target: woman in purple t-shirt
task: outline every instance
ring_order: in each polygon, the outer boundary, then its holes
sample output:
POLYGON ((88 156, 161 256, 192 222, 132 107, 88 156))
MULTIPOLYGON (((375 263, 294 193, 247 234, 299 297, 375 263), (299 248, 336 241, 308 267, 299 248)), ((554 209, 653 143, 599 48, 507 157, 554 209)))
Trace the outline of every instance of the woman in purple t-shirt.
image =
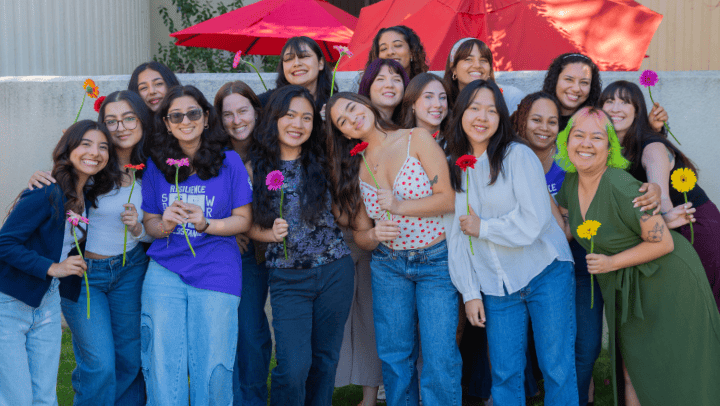
POLYGON ((147 253, 151 259, 143 285, 141 322, 142 364, 148 391, 148 403, 155 405, 174 405, 188 401, 187 371, 190 376, 190 399, 192 404, 210 404, 211 397, 220 404, 232 403, 232 372, 237 342, 238 322, 237 314, 241 290, 241 257, 234 235, 248 231, 252 221, 251 207, 252 193, 246 170, 239 156, 233 151, 224 151, 227 139, 215 109, 194 86, 176 86, 169 90, 155 118, 156 145, 143 178, 143 205, 145 231, 156 239, 147 253), (189 158, 190 166, 181 166, 177 179, 175 166, 166 165, 168 158, 177 159, 189 158), (194 255, 188 246, 182 225, 194 250, 194 255))

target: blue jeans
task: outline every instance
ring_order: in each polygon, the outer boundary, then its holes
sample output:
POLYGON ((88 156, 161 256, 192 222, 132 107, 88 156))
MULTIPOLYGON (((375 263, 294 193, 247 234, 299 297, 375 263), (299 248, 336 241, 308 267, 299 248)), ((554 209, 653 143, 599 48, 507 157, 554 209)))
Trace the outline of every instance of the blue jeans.
POLYGON ((145 401, 145 387, 141 372, 140 347, 140 296, 148 260, 140 244, 126 254, 126 265, 122 267, 122 254, 103 260, 86 259, 88 270, 87 276, 90 288, 90 319, 87 318, 87 292, 83 281, 77 303, 65 298, 61 300, 62 311, 71 330, 76 366, 72 374, 72 385, 75 392, 74 406, 117 405, 143 405, 145 401))
POLYGON ((424 406, 444 406, 461 405, 461 357, 456 341, 456 331, 458 320, 458 293, 451 281, 449 273, 447 243, 443 241, 429 248, 409 250, 392 250, 381 244, 372 253, 371 265, 372 275, 373 309, 378 354, 382 364, 382 370, 388 406, 409 405, 419 405, 416 363, 418 355, 418 325, 423 356, 423 367, 420 385, 424 406))
POLYGON ((255 258, 255 248, 251 241, 248 247, 248 251, 242 255, 242 285, 241 300, 238 311, 238 321, 239 325, 237 351, 233 380, 234 406, 266 406, 268 397, 267 381, 272 350, 272 343, 267 316, 264 309, 268 292, 268 272, 264 263, 258 264, 255 258))
POLYGON ((329 264, 308 269, 271 268, 269 272, 269 285, 273 316, 273 326, 275 334, 277 366, 272 370, 271 389, 271 406, 331 406, 334 382, 345 323, 349 314, 354 288, 354 264, 349 254, 329 264))
POLYGON ((19 406, 42 405, 57 406, 56 386, 61 347, 61 315, 59 289, 59 281, 55 278, 36 309, 13 297, 0 292, 0 406, 19 406))
POLYGON ((230 294, 192 287, 184 283, 178 275, 151 260, 148 267, 142 290, 141 339, 141 352, 142 366, 147 388, 148 406, 162 405, 173 406, 188 404, 188 387, 192 405, 225 406, 232 404, 233 393, 232 378, 236 352, 238 323, 237 310, 241 298, 230 294))
POLYGON ((572 262, 555 261, 548 266, 525 287, 515 293, 504 296, 483 295, 492 377, 492 396, 496 404, 506 406, 525 406, 524 375, 526 361, 528 323, 531 318, 539 365, 544 378, 545 394, 544 404, 548 406, 578 405, 577 383, 574 354, 576 330, 575 309, 575 282, 572 262))
POLYGON ((580 405, 585 405, 588 401, 588 390, 592 377, 594 365, 601 351, 603 308, 604 303, 598 282, 597 277, 594 277, 594 304, 591 310, 591 302, 590 274, 586 271, 581 272, 576 271, 576 307, 577 335, 575 349, 575 360, 577 375, 577 381, 580 405))

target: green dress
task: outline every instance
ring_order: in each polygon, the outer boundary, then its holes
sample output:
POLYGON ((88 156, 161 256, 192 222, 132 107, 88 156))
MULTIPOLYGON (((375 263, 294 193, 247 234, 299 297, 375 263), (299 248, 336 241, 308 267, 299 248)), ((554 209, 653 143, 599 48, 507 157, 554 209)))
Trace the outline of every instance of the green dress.
MULTIPOLYGON (((720 405, 720 319, 705 272, 697 254, 687 239, 671 230, 674 246, 673 252, 645 264, 596 275, 602 292, 609 329, 613 378, 617 369, 615 349, 616 339, 640 402, 643 406, 720 405)), ((585 218, 599 221, 601 225, 594 239, 594 252, 610 256, 631 248, 642 242, 640 220, 643 213, 633 206, 632 200, 639 195, 640 182, 624 171, 609 167, 602 176, 598 189, 587 211, 585 218)), ((577 238, 577 227, 583 222, 578 197, 578 173, 568 173, 557 197, 559 205, 568 209, 572 235, 590 253, 590 240, 577 238)), ((617 379, 613 379, 613 388, 617 406, 617 379)))

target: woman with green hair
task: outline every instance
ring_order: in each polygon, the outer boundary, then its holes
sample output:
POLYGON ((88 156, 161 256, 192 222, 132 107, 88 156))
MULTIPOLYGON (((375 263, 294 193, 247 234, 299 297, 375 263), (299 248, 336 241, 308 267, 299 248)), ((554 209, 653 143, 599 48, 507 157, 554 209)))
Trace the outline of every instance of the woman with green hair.
MULTIPOLYGON (((563 186, 556 197, 565 221, 565 233, 575 238, 587 249, 593 248, 586 257, 590 273, 597 276, 605 303, 609 330, 613 377, 616 378, 618 350, 637 394, 637 398, 625 398, 629 404, 640 403, 646 405, 713 405, 720 396, 720 388, 714 380, 720 373, 720 319, 698 255, 687 240, 677 233, 670 230, 661 216, 637 211, 630 202, 638 195, 640 183, 625 171, 630 163, 622 155, 621 148, 610 117, 600 109, 585 107, 573 115, 566 129, 558 135, 556 161, 567 173, 563 186), (601 224, 593 239, 578 238, 578 228, 585 220, 595 220, 601 224)), ((617 385, 614 379, 613 386, 617 405, 617 385)), ((683 216, 676 221, 688 221, 683 216)))

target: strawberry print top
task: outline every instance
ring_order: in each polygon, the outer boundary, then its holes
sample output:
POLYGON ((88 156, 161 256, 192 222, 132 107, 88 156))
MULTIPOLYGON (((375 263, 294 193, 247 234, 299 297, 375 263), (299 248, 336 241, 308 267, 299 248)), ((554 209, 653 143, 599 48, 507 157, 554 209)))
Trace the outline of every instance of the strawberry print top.
MULTIPOLYGON (((391 220, 395 221, 400 227, 400 236, 394 240, 381 242, 393 250, 403 250, 423 248, 429 244, 438 237, 444 234, 444 227, 442 221, 442 216, 430 217, 416 217, 395 215, 391 215, 391 220)), ((410 155, 411 130, 408 140, 407 158, 396 176, 393 186, 393 193, 396 199, 403 200, 421 199, 432 195, 432 189, 429 178, 418 159, 410 155)), ((367 213, 369 217, 375 220, 387 219, 387 211, 381 210, 377 200, 377 188, 360 179, 360 187, 367 213)))

